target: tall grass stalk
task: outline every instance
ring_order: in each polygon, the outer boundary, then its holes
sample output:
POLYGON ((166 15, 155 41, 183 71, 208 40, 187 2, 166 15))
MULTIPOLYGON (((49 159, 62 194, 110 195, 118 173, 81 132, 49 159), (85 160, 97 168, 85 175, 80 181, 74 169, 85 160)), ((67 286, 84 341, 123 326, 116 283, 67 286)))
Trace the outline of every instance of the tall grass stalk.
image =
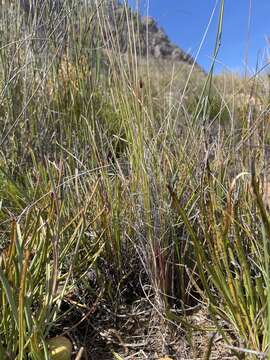
MULTIPOLYGON (((60 332, 59 325, 64 318, 62 301, 71 294, 76 297, 75 303, 86 303, 100 292, 117 313, 119 304, 131 302, 144 294, 146 284, 151 289, 156 316, 163 316, 188 330, 188 338, 193 339, 189 315, 194 309, 205 308, 210 313, 216 329, 233 348, 242 348, 259 353, 267 353, 269 341, 269 306, 268 211, 258 180, 264 170, 266 149, 269 144, 267 123, 269 94, 264 76, 256 76, 247 81, 233 75, 215 76, 214 68, 221 42, 225 1, 220 2, 217 35, 211 68, 207 76, 194 64, 174 63, 142 57, 140 15, 131 12, 126 2, 118 9, 113 2, 95 1, 88 2, 65 1, 58 9, 52 8, 49 2, 29 13, 13 2, 2 7, 0 17, 2 35, 0 49, 0 125, 3 130, 0 137, 0 245, 2 250, 0 260, 0 359, 49 359, 46 338, 60 332), (250 169, 250 158, 256 162, 256 173, 250 169), (256 149, 246 145, 251 136, 256 149), (94 274, 94 286, 89 279, 89 273, 94 274), (123 35, 126 41, 126 50, 123 55, 123 35), (108 13, 110 4, 114 10, 108 13)), ((212 344, 205 356, 210 356, 212 344)))

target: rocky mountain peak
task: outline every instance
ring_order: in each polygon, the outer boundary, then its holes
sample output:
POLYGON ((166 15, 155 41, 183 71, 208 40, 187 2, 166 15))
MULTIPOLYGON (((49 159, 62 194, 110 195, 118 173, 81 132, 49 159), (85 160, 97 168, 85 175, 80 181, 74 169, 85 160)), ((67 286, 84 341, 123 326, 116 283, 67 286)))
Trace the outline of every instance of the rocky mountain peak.
MULTIPOLYGON (((148 55, 158 60, 180 61, 192 64, 194 59, 180 48, 171 42, 165 31, 161 28, 153 17, 147 16, 144 17, 124 5, 117 0, 106 0, 102 3, 103 7, 103 15, 107 18, 107 25, 110 24, 110 31, 105 36, 106 44, 113 48, 113 38, 117 36, 120 49, 119 50, 123 53, 127 52, 130 45, 134 50, 134 45, 137 53, 144 57, 148 55), (133 44, 130 44, 130 39, 129 35, 130 29, 130 21, 133 21, 135 39, 132 40, 133 44)), ((76 3, 71 0, 47 0, 46 3, 41 0, 19 0, 20 5, 26 15, 27 20, 34 18, 34 13, 41 17, 38 22, 38 31, 43 33, 38 37, 45 38, 46 26, 51 26, 57 21, 51 21, 57 18, 58 14, 64 15, 63 7, 71 5, 74 9, 74 3, 77 6, 83 6, 90 11, 97 6, 95 0, 78 0, 76 3), (50 11, 44 11, 45 6, 50 11)), ((66 31, 62 27, 67 25, 66 21, 61 21, 61 26, 58 25, 57 33, 63 33, 66 31)), ((195 64, 198 69, 199 65, 195 64)), ((106 21, 104 25, 106 28, 106 21)))

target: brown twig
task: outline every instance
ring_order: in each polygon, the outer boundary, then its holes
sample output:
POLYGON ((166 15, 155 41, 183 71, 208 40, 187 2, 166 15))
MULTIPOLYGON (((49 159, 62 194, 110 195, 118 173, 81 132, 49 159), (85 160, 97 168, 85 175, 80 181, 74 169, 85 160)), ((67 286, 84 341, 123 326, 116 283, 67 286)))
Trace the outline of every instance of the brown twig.
POLYGON ((70 328, 61 334, 61 336, 63 336, 69 333, 75 329, 77 327, 84 321, 92 314, 96 311, 96 308, 103 294, 104 290, 105 289, 102 289, 99 294, 96 300, 87 313, 76 323, 70 328))

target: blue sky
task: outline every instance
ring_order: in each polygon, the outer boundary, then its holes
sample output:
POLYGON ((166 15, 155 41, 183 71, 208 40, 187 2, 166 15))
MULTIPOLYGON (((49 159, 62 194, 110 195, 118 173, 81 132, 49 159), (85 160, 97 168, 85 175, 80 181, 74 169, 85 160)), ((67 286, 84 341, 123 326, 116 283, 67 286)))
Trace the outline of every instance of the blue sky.
MULTIPOLYGON (((250 71, 255 71, 257 60, 261 66, 265 62, 267 45, 266 36, 270 34, 270 0, 225 0, 224 22, 221 49, 218 58, 218 62, 215 71, 220 73, 223 69, 235 71, 244 72, 246 68, 250 71), (245 66, 246 62, 247 57, 247 67, 245 66)), ((184 50, 195 56, 196 54, 216 3, 218 4, 205 41, 198 58, 198 62, 206 71, 210 67, 215 41, 220 0, 140 0, 139 4, 140 12, 144 15, 148 14, 156 19, 172 41, 184 50)), ((129 4, 134 7, 138 4, 138 0, 129 0, 129 4)))

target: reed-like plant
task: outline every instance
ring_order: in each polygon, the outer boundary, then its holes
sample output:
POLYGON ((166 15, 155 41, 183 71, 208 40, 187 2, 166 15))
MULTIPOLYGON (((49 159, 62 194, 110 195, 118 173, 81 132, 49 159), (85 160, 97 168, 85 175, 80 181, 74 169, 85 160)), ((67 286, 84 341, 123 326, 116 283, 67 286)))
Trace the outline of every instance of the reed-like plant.
POLYGON ((144 285, 148 285, 154 295, 152 304, 157 312, 171 321, 181 323, 192 334, 188 314, 199 306, 205 306, 212 316, 217 330, 222 334, 229 345, 266 354, 269 342, 268 289, 268 215, 258 182, 267 160, 269 101, 265 77, 254 76, 245 79, 227 74, 218 77, 214 75, 215 62, 221 42, 224 1, 220 2, 217 36, 211 69, 207 75, 193 64, 162 62, 140 56, 140 15, 131 12, 127 3, 116 9, 115 2, 97 1, 86 2, 65 1, 52 16, 49 3, 43 8, 32 8, 31 13, 12 2, 6 2, 0 13, 1 38, 0 49, 0 125, 2 130, 0 138, 0 245, 2 250, 0 268, 0 359, 49 359, 46 338, 59 332, 58 321, 62 315, 61 301, 69 292, 76 296, 76 284, 82 280, 89 297, 98 295, 85 276, 90 271, 95 274, 96 286, 117 311, 119 303, 145 295, 144 285), (127 41, 123 55, 123 36, 127 41), (251 172, 252 161, 258 170, 251 172), (109 4, 115 10, 108 13, 109 4))

